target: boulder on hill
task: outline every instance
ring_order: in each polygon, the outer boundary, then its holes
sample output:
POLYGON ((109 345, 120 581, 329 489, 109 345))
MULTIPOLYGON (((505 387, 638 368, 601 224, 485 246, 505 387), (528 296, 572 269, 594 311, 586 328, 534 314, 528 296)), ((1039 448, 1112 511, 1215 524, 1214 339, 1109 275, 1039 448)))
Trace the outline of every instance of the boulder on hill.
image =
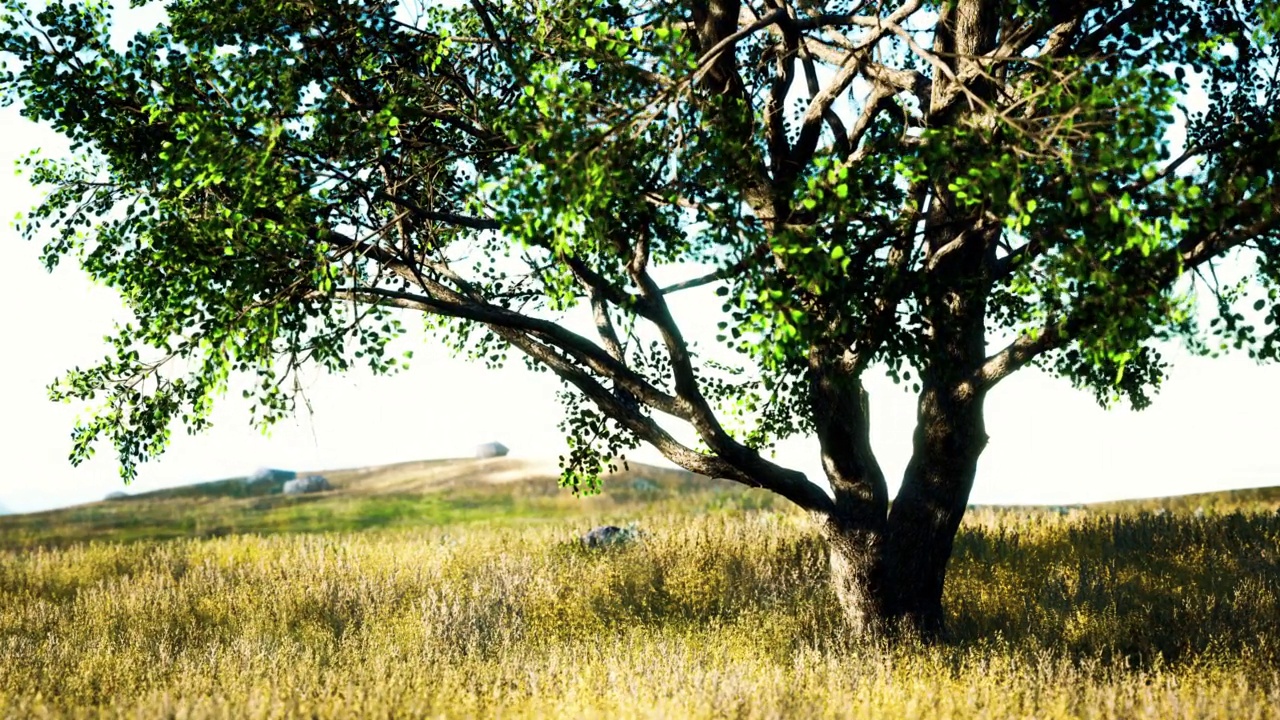
POLYGON ((509 449, 504 445, 496 441, 480 444, 475 447, 475 458, 487 458, 502 457, 508 455, 509 449))
POLYGON ((304 477, 292 479, 285 482, 281 492, 287 495, 293 495, 325 491, 333 489, 327 479, 319 475, 313 475, 304 477))
POLYGON ((123 491, 116 490, 118 491, 113 491, 107 494, 104 499, 108 501, 125 499, 131 496, 127 493, 123 491))
POLYGON ((283 482, 297 478, 297 473, 293 471, 264 467, 256 470, 246 478, 246 482, 251 485, 264 483, 283 482))
POLYGON ((614 526, 599 526, 589 531, 580 538, 582 545, 588 548, 601 548, 628 544, 641 538, 641 533, 636 523, 631 523, 625 528, 614 526))

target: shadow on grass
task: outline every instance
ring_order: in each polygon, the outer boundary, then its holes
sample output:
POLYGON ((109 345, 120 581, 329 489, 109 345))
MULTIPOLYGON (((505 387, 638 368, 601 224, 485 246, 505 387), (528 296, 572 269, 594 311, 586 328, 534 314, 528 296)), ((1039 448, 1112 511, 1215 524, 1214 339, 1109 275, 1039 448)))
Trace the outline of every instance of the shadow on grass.
MULTIPOLYGON (((1260 513, 1199 517, 1183 514, 1059 518, 1042 512, 1030 516, 1005 518, 995 527, 964 527, 957 541, 947 583, 948 634, 943 646, 964 653, 997 646, 1067 658, 1099 660, 1112 667, 1155 669, 1168 664, 1209 663, 1222 658, 1249 659, 1258 667, 1280 667, 1280 516, 1260 513)), ((567 541, 557 551, 568 569, 562 593, 567 600, 593 577, 608 578, 591 596, 571 605, 597 617, 599 627, 666 626, 674 622, 698 627, 764 623, 759 630, 788 638, 783 654, 805 649, 850 651, 860 643, 849 634, 827 580, 826 547, 814 533, 764 539, 753 547, 741 537, 710 536, 676 544, 661 543, 592 550, 567 541)))
POLYGON ((1098 657, 1144 667, 1221 653, 1252 656, 1280 663, 1280 517, 1270 513, 1232 514, 1204 517, 1181 514, 1106 515, 1063 521, 1043 516, 1003 522, 1001 526, 968 528, 960 534, 948 578, 947 598, 953 640, 966 644, 981 643, 994 637, 1069 651, 1071 655, 1098 657))

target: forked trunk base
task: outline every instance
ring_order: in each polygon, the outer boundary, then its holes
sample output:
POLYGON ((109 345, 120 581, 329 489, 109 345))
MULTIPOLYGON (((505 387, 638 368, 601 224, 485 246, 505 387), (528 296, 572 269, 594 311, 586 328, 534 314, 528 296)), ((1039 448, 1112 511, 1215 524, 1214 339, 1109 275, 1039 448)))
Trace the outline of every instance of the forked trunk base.
POLYGON ((828 541, 830 573, 834 591, 851 631, 856 637, 872 640, 900 640, 913 639, 932 641, 941 638, 944 625, 941 592, 933 589, 934 583, 924 582, 925 578, 913 577, 904 572, 912 563, 894 563, 882 531, 854 530, 840 530, 829 524, 824 533, 828 541))

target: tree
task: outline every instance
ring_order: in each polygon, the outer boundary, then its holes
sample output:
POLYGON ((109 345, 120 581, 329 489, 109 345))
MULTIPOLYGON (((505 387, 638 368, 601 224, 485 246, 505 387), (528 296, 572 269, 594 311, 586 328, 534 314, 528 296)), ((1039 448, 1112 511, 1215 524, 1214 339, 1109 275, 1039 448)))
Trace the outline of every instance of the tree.
POLYGON ((102 400, 74 432, 73 462, 111 442, 125 476, 163 449, 173 426, 199 431, 232 373, 256 374, 254 422, 269 423, 293 409, 288 379, 305 362, 340 373, 359 361, 386 372, 404 364, 387 349, 413 313, 456 351, 499 365, 513 349, 566 383, 566 484, 592 486, 611 459, 645 441, 685 469, 774 491, 822 518, 835 588, 855 633, 940 632, 945 569, 985 443, 983 399, 1007 375, 1034 364, 1112 401, 1144 407, 1164 374, 1158 342, 1179 338, 1203 354, 1231 344, 1267 361, 1280 354, 1280 194, 1274 181, 1280 138, 1275 2, 910 0, 894 3, 800 1, 484 0, 414 11, 386 0, 173 0, 166 24, 113 50, 105 2, 53 2, 39 11, 5 0, 0 47, 15 64, 4 81, 4 100, 69 137, 77 154, 69 163, 29 158, 31 179, 53 191, 27 218, 25 235, 47 237, 45 263, 73 256, 91 277, 119 290, 137 318, 111 340, 111 354, 99 366, 71 371, 50 389, 55 399, 102 400), (868 439, 868 399, 861 380, 870 368, 883 368, 919 395, 913 455, 893 504, 868 439), (720 343, 737 354, 737 366, 714 361, 684 337, 668 305, 673 293, 712 284, 725 303, 720 343), (771 442, 798 433, 816 434, 831 494, 766 455, 771 442), (1227 257, 1255 265, 1249 283, 1219 287, 1214 263, 1227 257), (654 269, 709 263, 714 272, 662 287, 654 269), (580 310, 594 318, 593 332, 575 333, 559 320, 580 310))

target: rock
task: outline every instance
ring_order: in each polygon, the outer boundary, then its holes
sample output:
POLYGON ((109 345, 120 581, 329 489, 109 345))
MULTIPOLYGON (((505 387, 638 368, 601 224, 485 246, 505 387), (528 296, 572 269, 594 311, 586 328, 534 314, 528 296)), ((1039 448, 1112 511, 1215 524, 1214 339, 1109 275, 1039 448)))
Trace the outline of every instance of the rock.
POLYGON ((496 441, 480 444, 475 447, 475 458, 487 458, 502 457, 508 455, 509 449, 504 445, 496 441))
POLYGON ((579 538, 581 542, 586 548, 598 548, 622 545, 639 540, 640 532, 636 523, 631 523, 625 528, 614 526, 597 526, 579 538))
POLYGON ((590 548, 601 547, 614 544, 619 539, 623 532, 622 528, 615 526, 599 526, 589 531, 580 538, 583 545, 590 548))
POLYGON ((278 482, 283 482, 297 478, 297 473, 293 471, 263 467, 256 470, 251 475, 246 478, 246 482, 250 485, 278 482))
POLYGON ((1197 518, 1204 518, 1206 514, 1205 507, 1197 507, 1193 513, 1193 516, 1197 518))
POLYGON ((317 475, 302 477, 286 481, 281 491, 285 494, 292 495, 325 491, 333 489, 330 483, 323 476, 317 475))
POLYGON ((129 497, 129 494, 123 491, 112 491, 106 495, 104 499, 108 501, 125 499, 129 497))

